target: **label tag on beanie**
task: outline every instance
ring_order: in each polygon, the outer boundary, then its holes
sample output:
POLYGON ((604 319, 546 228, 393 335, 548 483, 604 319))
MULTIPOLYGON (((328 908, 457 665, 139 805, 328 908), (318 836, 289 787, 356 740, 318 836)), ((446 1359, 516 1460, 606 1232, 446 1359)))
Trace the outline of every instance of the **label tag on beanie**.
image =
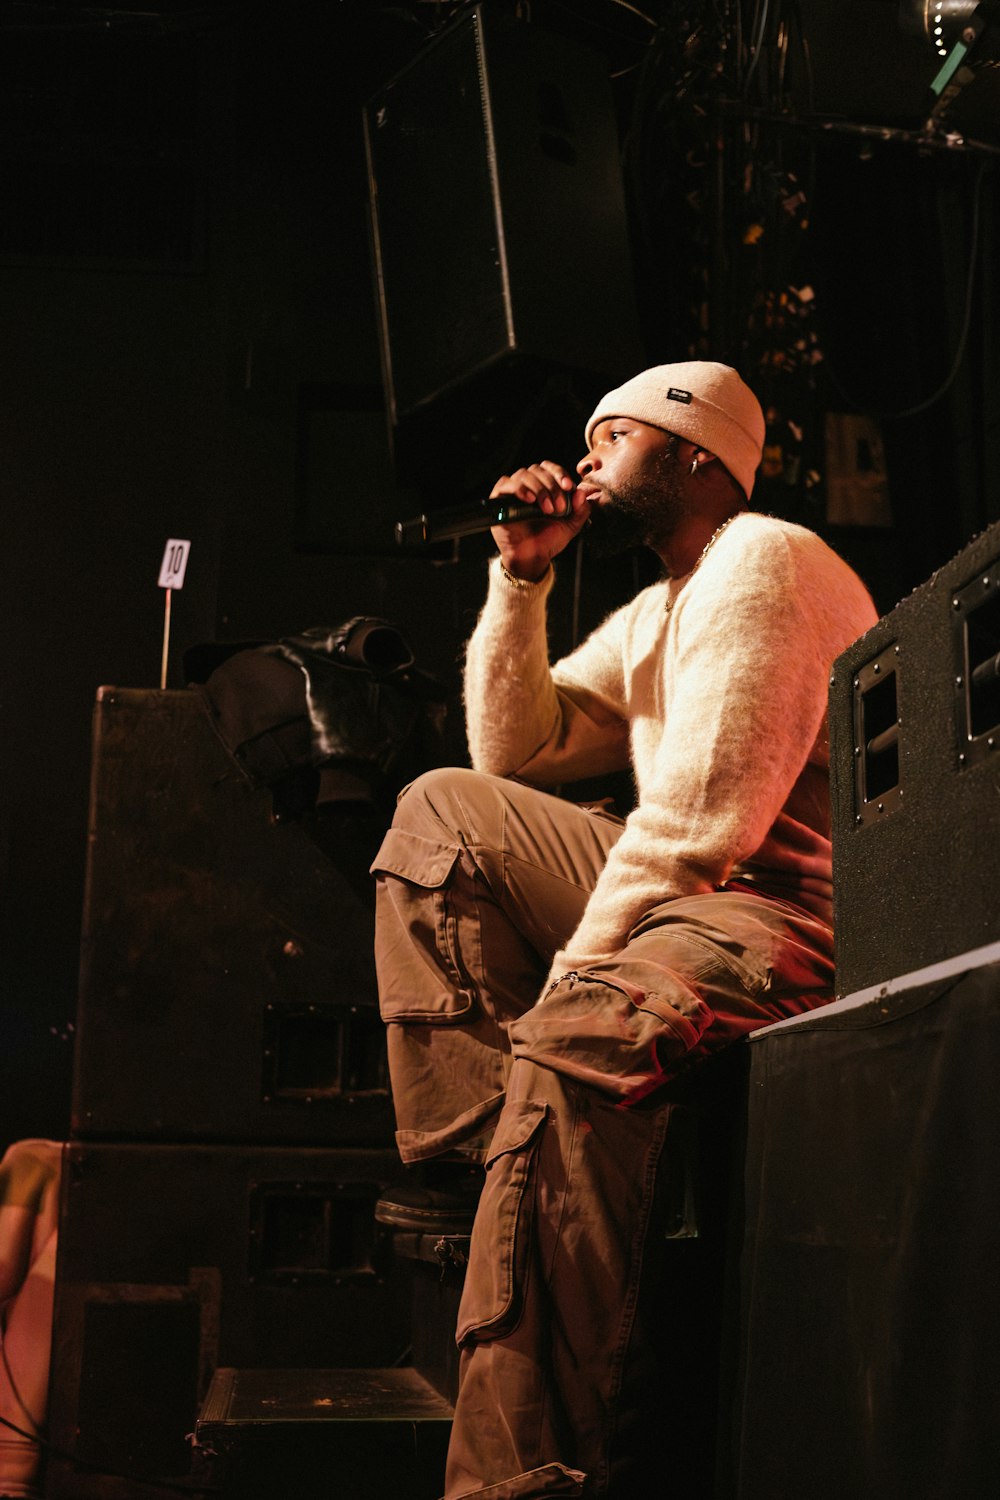
POLYGON ((667 399, 677 401, 686 404, 690 404, 692 400, 692 393, 689 391, 672 387, 667 390, 667 399))

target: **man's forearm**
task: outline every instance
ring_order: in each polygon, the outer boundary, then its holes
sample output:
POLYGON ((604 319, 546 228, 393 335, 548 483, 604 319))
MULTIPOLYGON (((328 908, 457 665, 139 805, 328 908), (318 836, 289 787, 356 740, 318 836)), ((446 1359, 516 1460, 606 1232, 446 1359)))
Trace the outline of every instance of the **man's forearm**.
POLYGON ((498 775, 512 774, 530 757, 551 732, 558 716, 558 703, 549 668, 546 629, 546 601, 553 579, 549 564, 538 582, 513 577, 496 558, 491 564, 488 597, 467 648, 464 685, 467 731, 472 762, 476 769, 498 775))

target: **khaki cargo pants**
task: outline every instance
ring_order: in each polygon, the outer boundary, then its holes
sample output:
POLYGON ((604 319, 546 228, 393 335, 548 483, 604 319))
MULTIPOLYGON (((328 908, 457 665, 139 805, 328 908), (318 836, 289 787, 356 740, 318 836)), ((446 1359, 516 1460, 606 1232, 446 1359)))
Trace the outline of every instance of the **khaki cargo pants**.
MULTIPOLYGON (((735 884, 716 893, 668 901, 646 914, 614 959, 562 979, 536 1004, 553 956, 569 939, 623 823, 512 781, 449 768, 428 773, 405 790, 375 864, 378 904, 376 954, 401 1154, 408 1163, 447 1153, 486 1161, 487 1181, 477 1215, 458 1328, 462 1373, 446 1477, 446 1500, 467 1496, 504 1500, 553 1495, 668 1500, 671 1448, 685 1437, 670 1426, 671 1390, 686 1378, 643 1320, 650 1280, 660 1276, 661 1205, 656 1186, 668 1168, 678 1072, 760 1026, 827 1001, 832 996, 832 932, 804 910, 735 884)), ((659 1286, 658 1294, 684 1299, 686 1289, 659 1286)))

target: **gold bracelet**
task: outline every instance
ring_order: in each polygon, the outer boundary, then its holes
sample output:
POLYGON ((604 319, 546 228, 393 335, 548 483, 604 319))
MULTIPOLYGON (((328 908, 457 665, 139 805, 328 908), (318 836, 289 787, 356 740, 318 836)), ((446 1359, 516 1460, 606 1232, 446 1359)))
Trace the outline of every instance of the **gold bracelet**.
POLYGON ((520 590, 530 590, 536 588, 547 576, 551 563, 547 567, 545 571, 538 580, 520 579, 509 573, 501 561, 500 565, 502 577, 513 587, 520 590))

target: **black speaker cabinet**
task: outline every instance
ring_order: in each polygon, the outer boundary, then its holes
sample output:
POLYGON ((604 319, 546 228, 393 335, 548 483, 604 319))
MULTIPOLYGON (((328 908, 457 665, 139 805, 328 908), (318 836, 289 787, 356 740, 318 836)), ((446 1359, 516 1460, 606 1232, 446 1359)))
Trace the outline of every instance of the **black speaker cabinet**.
POLYGON ((619 377, 642 365, 613 105, 605 59, 575 42, 549 34, 538 25, 480 6, 436 40, 372 99, 364 114, 385 385, 391 420, 397 424, 447 391, 506 362, 537 358, 546 364, 619 377))
POLYGON ((1000 1149, 1000 965, 991 965, 863 1003, 842 1002, 759 1032, 751 1044, 745 1184, 746 1230, 741 1266, 742 1350, 727 1494, 737 1500, 963 1500, 993 1494, 1000 1465, 1000 1304, 996 1271, 1000 1249, 1000 1204, 995 1181, 1000 1149))
POLYGON ((270 792, 252 787, 215 736, 197 693, 101 688, 96 705, 77 1049, 72 1122, 75 1136, 93 1138, 378 1144, 392 1140, 392 1116, 372 957, 373 897, 367 869, 381 830, 364 827, 355 841, 347 822, 330 846, 310 836, 308 821, 277 817, 270 792))
POLYGON ((1000 937, 1000 526, 992 526, 857 641, 836 661, 831 679, 830 711, 837 990, 842 996, 988 945, 1000 937))
POLYGON ((373 1217, 373 1203, 399 1166, 395 1151, 73 1143, 66 1151, 59 1239, 49 1438, 67 1458, 49 1462, 48 1495, 63 1500, 131 1500, 136 1492, 122 1476, 155 1476, 174 1480, 198 1474, 197 1459, 187 1440, 216 1367, 386 1367, 402 1360, 409 1345, 408 1291, 390 1254, 384 1258, 373 1217))

